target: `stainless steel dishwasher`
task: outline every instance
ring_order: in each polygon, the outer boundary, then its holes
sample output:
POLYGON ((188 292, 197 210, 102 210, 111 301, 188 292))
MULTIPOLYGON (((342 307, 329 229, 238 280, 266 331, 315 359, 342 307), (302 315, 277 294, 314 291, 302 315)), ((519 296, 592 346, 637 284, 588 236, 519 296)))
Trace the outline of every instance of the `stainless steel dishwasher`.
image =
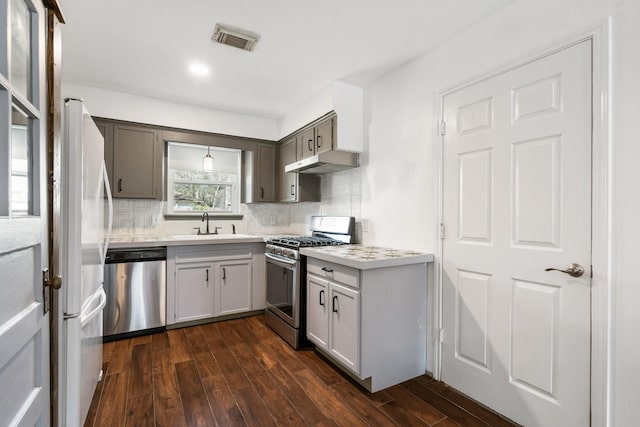
POLYGON ((105 270, 104 287, 107 298, 104 314, 104 336, 106 341, 149 333, 165 329, 166 321, 166 247, 154 248, 116 249, 107 251, 105 270))

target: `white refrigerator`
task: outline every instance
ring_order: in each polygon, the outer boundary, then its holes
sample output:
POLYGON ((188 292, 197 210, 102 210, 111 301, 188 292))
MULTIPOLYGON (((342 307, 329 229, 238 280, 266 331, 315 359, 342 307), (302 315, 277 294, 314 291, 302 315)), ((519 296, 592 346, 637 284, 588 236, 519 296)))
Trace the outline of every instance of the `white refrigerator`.
POLYGON ((60 149, 60 171, 58 187, 60 194, 60 205, 58 218, 59 244, 58 269, 61 273, 63 282, 60 294, 59 339, 59 355, 58 366, 59 390, 58 421, 60 426, 72 427, 83 425, 97 384, 102 376, 102 360, 103 310, 106 303, 106 296, 103 288, 104 262, 111 232, 113 212, 111 195, 104 162, 104 139, 81 101, 76 99, 65 99, 63 111, 63 134, 60 149))

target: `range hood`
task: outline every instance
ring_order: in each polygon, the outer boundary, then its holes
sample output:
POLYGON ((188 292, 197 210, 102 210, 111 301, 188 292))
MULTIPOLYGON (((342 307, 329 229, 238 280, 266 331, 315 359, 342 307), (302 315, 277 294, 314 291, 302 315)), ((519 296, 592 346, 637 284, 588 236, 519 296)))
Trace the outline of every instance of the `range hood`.
POLYGON ((285 172, 294 172, 310 174, 321 174, 341 171, 359 166, 359 154, 335 150, 331 150, 316 154, 312 156, 290 164, 285 166, 285 172))

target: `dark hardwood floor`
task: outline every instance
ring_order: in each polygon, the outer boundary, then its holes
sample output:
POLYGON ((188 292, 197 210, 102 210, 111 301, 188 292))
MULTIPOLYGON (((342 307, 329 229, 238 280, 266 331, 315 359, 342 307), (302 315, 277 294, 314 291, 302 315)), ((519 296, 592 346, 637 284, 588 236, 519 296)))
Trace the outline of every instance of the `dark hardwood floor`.
POLYGON ((104 379, 98 384, 85 426, 298 426, 487 426, 510 427, 515 425, 439 382, 423 376, 373 394, 367 392, 313 350, 294 351, 265 325, 263 315, 169 331, 162 333, 104 344, 104 379))

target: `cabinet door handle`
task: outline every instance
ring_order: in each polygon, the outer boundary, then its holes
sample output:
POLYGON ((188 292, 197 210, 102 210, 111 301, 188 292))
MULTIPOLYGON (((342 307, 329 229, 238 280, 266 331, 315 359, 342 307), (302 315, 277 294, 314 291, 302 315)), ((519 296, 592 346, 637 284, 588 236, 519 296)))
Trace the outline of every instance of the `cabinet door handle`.
POLYGON ((323 136, 319 135, 317 137, 317 144, 316 142, 317 148, 320 148, 322 145, 322 137, 323 136))
POLYGON ((326 273, 333 273, 333 269, 327 269, 326 267, 322 267, 322 269, 320 269, 326 273))
POLYGON ((333 296, 332 301, 332 310, 334 313, 338 313, 337 304, 338 296, 333 296))
POLYGON ((323 306, 325 305, 324 300, 324 290, 321 290, 319 294, 319 305, 323 306))
POLYGON ((313 152, 313 146, 312 148, 313 140, 314 139, 309 139, 307 142, 308 147, 308 151, 313 152))
POLYGON ((223 267, 222 269, 223 275, 222 279, 225 280, 226 280, 226 269, 223 267))
POLYGON ((121 192, 122 190, 122 181, 121 177, 118 181, 118 192, 121 192))
POLYGON ((296 185, 292 184, 291 187, 291 188, 290 192, 292 196, 295 196, 294 187, 296 185))
POLYGON ((208 286, 209 278, 209 269, 204 270, 206 271, 206 280, 208 286))
POLYGON ((264 188, 262 187, 260 187, 260 197, 263 198, 264 198, 264 188))

